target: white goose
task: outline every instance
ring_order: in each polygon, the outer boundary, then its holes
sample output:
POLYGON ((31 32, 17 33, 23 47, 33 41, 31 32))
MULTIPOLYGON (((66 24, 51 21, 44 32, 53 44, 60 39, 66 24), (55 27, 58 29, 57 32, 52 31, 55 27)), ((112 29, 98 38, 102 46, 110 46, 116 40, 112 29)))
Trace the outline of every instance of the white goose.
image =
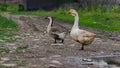
POLYGON ((96 34, 89 32, 85 30, 79 29, 79 23, 78 25, 79 21, 79 17, 77 11, 73 9, 71 9, 67 12, 70 14, 73 16, 74 16, 75 19, 74 24, 71 30, 70 35, 72 39, 82 44, 81 50, 84 50, 84 46, 87 45, 91 44, 93 41, 96 35, 96 34))
POLYGON ((46 18, 49 19, 49 25, 47 27, 47 32, 49 35, 51 37, 55 40, 54 43, 57 43, 57 40, 61 40, 61 43, 63 43, 66 36, 67 32, 62 32, 57 28, 53 27, 53 18, 49 16, 49 17, 46 18))

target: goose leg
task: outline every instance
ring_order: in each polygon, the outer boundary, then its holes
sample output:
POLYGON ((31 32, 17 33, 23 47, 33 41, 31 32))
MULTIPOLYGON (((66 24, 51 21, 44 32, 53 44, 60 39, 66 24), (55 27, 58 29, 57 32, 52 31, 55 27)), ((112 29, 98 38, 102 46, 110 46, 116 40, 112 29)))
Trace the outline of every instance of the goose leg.
POLYGON ((63 41, 65 40, 61 40, 61 43, 65 42, 63 41))
POLYGON ((80 50, 84 50, 84 45, 82 43, 82 46, 80 50))
POLYGON ((55 44, 56 42, 56 38, 54 42, 55 44))

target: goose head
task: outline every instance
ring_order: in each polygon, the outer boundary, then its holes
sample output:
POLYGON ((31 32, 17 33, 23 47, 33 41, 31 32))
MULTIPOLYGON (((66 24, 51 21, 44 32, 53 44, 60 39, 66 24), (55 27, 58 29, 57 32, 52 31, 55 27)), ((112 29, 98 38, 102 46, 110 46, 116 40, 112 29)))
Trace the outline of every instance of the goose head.
POLYGON ((76 10, 75 9, 71 9, 67 12, 73 16, 76 16, 78 14, 76 10))
POLYGON ((47 26, 51 26, 49 27, 53 26, 53 18, 50 16, 44 18, 49 20, 49 25, 47 26))
POLYGON ((49 19, 49 20, 53 18, 50 16, 46 17, 45 18, 45 19, 49 19))

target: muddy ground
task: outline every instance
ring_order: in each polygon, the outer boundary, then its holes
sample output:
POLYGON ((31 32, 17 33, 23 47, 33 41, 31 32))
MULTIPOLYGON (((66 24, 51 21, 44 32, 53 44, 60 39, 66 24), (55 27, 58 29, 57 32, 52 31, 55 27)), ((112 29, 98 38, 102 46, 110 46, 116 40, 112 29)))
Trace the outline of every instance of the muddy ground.
MULTIPOLYGON (((79 50, 81 46, 82 45, 74 41, 70 38, 69 33, 67 36, 63 45, 57 45, 59 44, 53 45, 52 45, 54 41, 52 38, 50 38, 46 32, 46 28, 48 24, 48 20, 44 19, 45 17, 38 16, 34 16, 16 15, 8 15, 9 18, 15 21, 20 25, 18 33, 19 35, 15 37, 18 37, 22 39, 18 42, 10 43, 1 43, 3 44, 10 49, 11 49, 11 52, 7 54, 1 54, 0 57, 6 57, 10 59, 10 60, 3 63, 11 63, 15 64, 15 67, 18 68, 48 68, 48 67, 52 60, 57 60, 61 66, 61 68, 88 68, 88 65, 84 65, 80 64, 83 62, 75 63, 74 63, 76 59, 71 57, 76 57, 77 59, 81 59, 82 57, 93 56, 105 55, 114 54, 119 54, 120 52, 120 33, 118 32, 113 32, 97 30, 91 28, 85 27, 80 26, 81 29, 83 29, 96 33, 97 35, 93 43, 88 46, 85 47, 85 50, 81 51, 79 50), (28 45, 28 48, 23 50, 18 53, 15 52, 17 47, 23 46, 27 45, 28 45), (67 59, 67 60, 65 59, 66 57, 67 59), (71 60, 72 59, 74 60, 71 60)), ((60 21, 58 20, 54 20, 54 25, 58 27, 58 28, 62 30, 62 29, 70 31, 69 30, 71 29, 72 25, 67 22, 60 21)), ((94 68, 96 67, 91 65, 91 66, 89 67, 94 68)), ((97 66, 96 68, 98 68, 97 66)))

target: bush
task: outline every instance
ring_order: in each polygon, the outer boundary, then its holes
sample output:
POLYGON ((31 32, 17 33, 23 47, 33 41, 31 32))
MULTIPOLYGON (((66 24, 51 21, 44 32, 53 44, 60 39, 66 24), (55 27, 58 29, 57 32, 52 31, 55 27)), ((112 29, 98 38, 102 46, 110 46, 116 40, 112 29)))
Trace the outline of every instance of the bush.
POLYGON ((17 24, 11 20, 8 20, 7 18, 0 16, 0 29, 16 29, 17 28, 17 24))
POLYGON ((19 10, 19 6, 16 4, 12 4, 6 5, 8 4, 1 4, 0 2, 0 11, 18 11, 19 10))
POLYGON ((18 11, 23 11, 24 9, 25 8, 21 5, 19 5, 19 7, 18 11))
POLYGON ((16 4, 9 4, 8 6, 7 4, 6 11, 18 11, 19 10, 19 6, 16 4))
POLYGON ((7 5, 3 4, 0 3, 0 11, 6 11, 7 5))

